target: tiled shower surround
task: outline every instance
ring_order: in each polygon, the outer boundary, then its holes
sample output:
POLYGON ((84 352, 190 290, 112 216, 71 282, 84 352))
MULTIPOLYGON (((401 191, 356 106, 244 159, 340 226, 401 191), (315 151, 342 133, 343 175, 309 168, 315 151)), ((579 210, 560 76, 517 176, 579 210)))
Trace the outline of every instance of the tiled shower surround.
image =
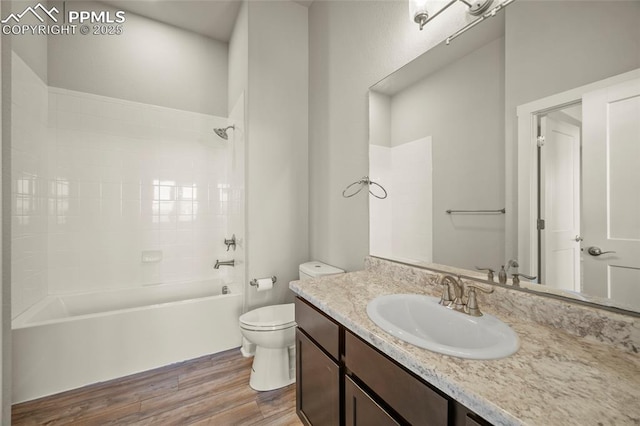
POLYGON ((14 53, 12 63, 12 148, 11 152, 12 172, 11 216, 12 222, 12 263, 11 267, 12 281, 12 312, 13 318, 29 306, 47 295, 47 244, 47 205, 48 201, 47 188, 49 173, 47 155, 49 149, 47 124, 48 110, 48 86, 14 53))
POLYGON ((13 174, 12 231, 13 268, 12 275, 13 313, 14 317, 48 294, 54 294, 204 279, 215 276, 234 277, 231 268, 211 269, 216 259, 226 260, 228 256, 223 240, 242 230, 228 230, 231 214, 239 214, 243 191, 234 189, 230 180, 237 155, 232 139, 224 141, 216 136, 211 129, 228 124, 226 118, 144 104, 46 86, 18 56, 14 54, 13 134, 12 157, 13 174), (141 261, 146 250, 151 257, 162 251, 162 261, 147 263, 141 261))
MULTIPOLYGON (((433 250, 432 246, 433 228, 432 153, 432 144, 431 137, 425 137, 417 140, 392 147, 373 145, 369 146, 370 164, 370 176, 373 181, 383 184, 388 193, 387 198, 383 200, 370 196, 370 250, 373 255, 390 258, 424 262, 433 262, 433 250)), ((382 190, 372 185, 369 190, 378 196, 382 196, 382 190)))

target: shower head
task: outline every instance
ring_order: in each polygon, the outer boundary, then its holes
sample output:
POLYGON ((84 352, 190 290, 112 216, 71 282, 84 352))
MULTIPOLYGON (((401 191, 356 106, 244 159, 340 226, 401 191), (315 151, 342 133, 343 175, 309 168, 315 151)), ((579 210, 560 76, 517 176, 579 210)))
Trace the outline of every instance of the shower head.
POLYGON ((220 137, 225 140, 228 140, 228 135, 227 131, 230 129, 235 129, 235 127, 236 126, 232 125, 225 128, 215 128, 213 129, 216 134, 220 137))

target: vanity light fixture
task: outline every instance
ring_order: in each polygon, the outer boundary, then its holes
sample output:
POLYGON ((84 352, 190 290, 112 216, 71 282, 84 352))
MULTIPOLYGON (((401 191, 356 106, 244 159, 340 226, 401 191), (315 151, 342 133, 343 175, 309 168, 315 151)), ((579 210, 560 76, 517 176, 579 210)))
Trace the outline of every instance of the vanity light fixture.
POLYGON ((451 41, 486 19, 496 16, 497 12, 514 2, 516 0, 504 0, 491 8, 493 0, 472 0, 472 4, 466 0, 451 0, 442 8, 436 11, 430 16, 429 11, 427 8, 428 0, 410 0, 410 12, 415 22, 419 24, 420 30, 429 22, 445 10, 454 4, 459 1, 465 4, 468 8, 467 12, 471 15, 478 17, 450 36, 446 38, 445 42, 448 46, 451 41))
POLYGON ((493 0, 473 0, 470 2, 466 0, 451 0, 443 7, 436 10, 433 1, 425 0, 409 0, 410 4, 410 13, 413 20, 415 22, 419 25, 420 31, 430 21, 454 4, 459 1, 465 4, 468 8, 467 12, 473 16, 478 16, 487 11, 493 2, 493 0))

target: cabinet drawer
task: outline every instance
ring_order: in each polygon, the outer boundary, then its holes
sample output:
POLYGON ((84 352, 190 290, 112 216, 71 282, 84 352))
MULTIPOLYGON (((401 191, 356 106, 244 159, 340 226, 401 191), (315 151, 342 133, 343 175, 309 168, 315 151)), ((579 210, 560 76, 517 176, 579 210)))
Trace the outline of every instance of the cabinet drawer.
POLYGON ((339 325, 303 300, 297 297, 295 300, 295 317, 298 327, 302 329, 320 346, 336 360, 339 360, 340 338, 340 329, 339 325))
POLYGON ((448 415, 449 401, 398 365, 349 332, 345 332, 345 360, 346 368, 354 374, 394 410, 410 423, 415 425, 446 426, 448 422, 448 415))
POLYGON ((345 377, 345 426, 398 426, 399 424, 381 407, 353 381, 349 377, 345 377))

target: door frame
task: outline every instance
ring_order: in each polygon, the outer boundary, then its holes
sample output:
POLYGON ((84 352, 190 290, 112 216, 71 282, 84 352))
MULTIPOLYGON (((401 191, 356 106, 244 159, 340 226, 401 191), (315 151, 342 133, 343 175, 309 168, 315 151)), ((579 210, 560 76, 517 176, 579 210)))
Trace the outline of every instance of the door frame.
POLYGON ((517 216, 517 258, 520 265, 520 272, 531 275, 537 275, 539 259, 538 232, 536 224, 538 207, 537 192, 537 177, 538 161, 537 157, 538 115, 577 103, 582 101, 583 94, 625 82, 633 79, 640 78, 640 68, 585 85, 517 106, 517 153, 518 157, 517 166, 517 183, 518 187, 517 200, 518 211, 517 216))

